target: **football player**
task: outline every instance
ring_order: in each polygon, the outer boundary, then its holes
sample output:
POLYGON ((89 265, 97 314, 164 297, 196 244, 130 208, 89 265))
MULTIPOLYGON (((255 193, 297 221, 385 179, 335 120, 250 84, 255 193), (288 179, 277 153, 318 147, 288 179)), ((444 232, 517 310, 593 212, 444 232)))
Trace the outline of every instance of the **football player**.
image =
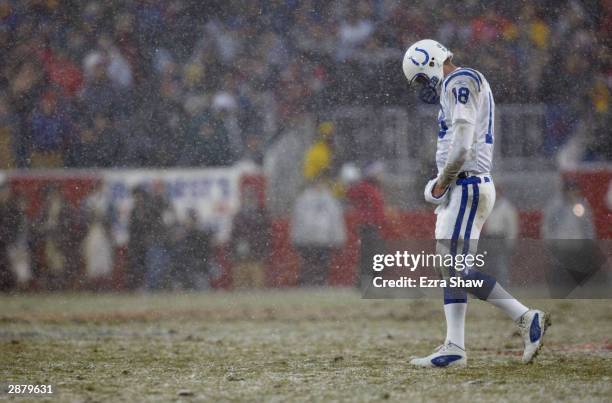
MULTIPOLYGON (((440 105, 436 160, 439 175, 427 183, 425 190, 425 199, 437 206, 435 235, 437 242, 437 253, 466 254, 475 252, 481 230, 494 205, 496 195, 491 170, 495 137, 494 128, 495 105, 492 91, 483 74, 473 69, 455 66, 452 61, 453 55, 446 47, 433 40, 425 39, 415 43, 406 51, 403 61, 403 71, 410 85, 418 87, 419 97, 424 103, 440 105)), ((530 363, 541 348, 544 334, 549 323, 549 315, 541 310, 529 308, 514 298, 492 277, 484 272, 469 268, 461 270, 440 268, 444 277, 461 276, 466 279, 482 280, 483 287, 468 289, 444 288, 444 311, 446 319, 447 331, 445 342, 427 357, 412 359, 411 364, 420 367, 438 367, 463 366, 468 364, 464 340, 464 327, 467 304, 467 292, 498 307, 518 324, 524 343, 523 362, 530 363)))

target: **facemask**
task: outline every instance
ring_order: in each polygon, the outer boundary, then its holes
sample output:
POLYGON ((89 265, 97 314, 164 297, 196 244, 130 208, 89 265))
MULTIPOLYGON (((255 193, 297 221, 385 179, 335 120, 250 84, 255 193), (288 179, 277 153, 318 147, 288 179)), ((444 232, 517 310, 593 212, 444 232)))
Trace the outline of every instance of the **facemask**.
POLYGON ((430 80, 423 78, 425 77, 421 77, 416 81, 421 84, 421 88, 418 95, 419 99, 425 103, 430 104, 435 104, 439 102, 439 97, 437 91, 437 78, 435 77, 430 80))
POLYGON ((435 86, 429 84, 422 87, 418 95, 420 100, 428 104, 437 104, 439 101, 439 97, 436 90, 435 86))

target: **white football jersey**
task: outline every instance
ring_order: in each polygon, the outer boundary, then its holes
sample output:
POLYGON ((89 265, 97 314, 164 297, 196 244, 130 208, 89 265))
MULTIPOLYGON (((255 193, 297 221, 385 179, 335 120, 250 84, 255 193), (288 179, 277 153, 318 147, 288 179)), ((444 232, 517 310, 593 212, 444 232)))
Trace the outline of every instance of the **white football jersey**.
POLYGON ((441 107, 438 117, 439 128, 436 157, 437 168, 440 173, 445 166, 454 137, 454 127, 456 123, 461 122, 473 124, 475 129, 473 143, 461 171, 468 171, 478 174, 490 173, 492 165, 494 134, 494 118, 495 106, 492 92, 488 83, 482 74, 475 70, 467 68, 458 68, 444 79, 441 90, 440 103, 441 107))

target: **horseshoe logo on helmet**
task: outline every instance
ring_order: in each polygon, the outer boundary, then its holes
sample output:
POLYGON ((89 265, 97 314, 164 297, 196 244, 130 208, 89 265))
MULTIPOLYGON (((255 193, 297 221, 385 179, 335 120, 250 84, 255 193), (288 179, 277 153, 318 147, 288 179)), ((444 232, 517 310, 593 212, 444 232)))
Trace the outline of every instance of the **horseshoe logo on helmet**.
MULTIPOLYGON (((425 57, 424 61, 421 63, 420 64, 421 66, 425 66, 428 62, 430 58, 428 52, 425 50, 421 48, 416 47, 415 50, 415 51, 423 53, 423 54, 425 57)), ((410 57, 411 61, 417 66, 419 66, 419 63, 412 57, 410 57)))

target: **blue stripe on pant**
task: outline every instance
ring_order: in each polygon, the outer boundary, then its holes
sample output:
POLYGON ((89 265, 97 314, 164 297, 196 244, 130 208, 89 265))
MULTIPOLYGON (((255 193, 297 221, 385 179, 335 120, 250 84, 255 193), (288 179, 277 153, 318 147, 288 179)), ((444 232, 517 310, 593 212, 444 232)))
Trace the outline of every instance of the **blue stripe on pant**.
MULTIPOLYGON (((459 181, 458 179, 457 184, 461 184, 462 188, 462 194, 460 207, 451 240, 450 253, 453 257, 456 256, 457 252, 458 241, 465 212, 467 206, 468 194, 468 184, 459 181)), ((464 289, 444 287, 444 304, 459 303, 467 303, 467 295, 464 289)), ((457 275, 453 268, 450 273, 452 276, 457 275)))
MULTIPOLYGON (((457 184, 462 186, 462 195, 460 207, 451 241, 451 248, 450 253, 455 257, 457 253, 458 241, 465 212, 467 206, 468 192, 468 186, 471 184, 473 188, 472 201, 463 239, 464 242, 462 251, 464 255, 470 253, 470 238, 474 220, 477 212, 480 195, 479 188, 480 178, 476 177, 471 177, 457 180, 457 184)), ((469 280, 483 280, 483 286, 464 289, 446 287, 444 290, 444 304, 457 303, 467 303, 467 297, 466 291, 480 299, 487 299, 494 286, 496 281, 493 277, 479 271, 466 269, 458 272, 451 268, 451 275, 456 276, 460 276, 464 279, 469 280)))
MULTIPOLYGON (((494 277, 486 274, 475 269, 471 270, 461 272, 462 278, 469 280, 482 280, 483 287, 465 288, 466 291, 480 299, 486 300, 495 285, 496 281, 494 277)), ((469 245, 472 227, 476 215, 479 198, 479 181, 473 183, 473 195, 472 204, 465 232, 463 253, 465 254, 470 253, 469 245)))
POLYGON ((479 198, 479 192, 478 183, 473 183, 473 192, 471 208, 466 226, 465 234, 464 238, 463 253, 464 255, 469 253, 469 249, 470 241, 471 231, 476 214, 478 206, 479 198))

